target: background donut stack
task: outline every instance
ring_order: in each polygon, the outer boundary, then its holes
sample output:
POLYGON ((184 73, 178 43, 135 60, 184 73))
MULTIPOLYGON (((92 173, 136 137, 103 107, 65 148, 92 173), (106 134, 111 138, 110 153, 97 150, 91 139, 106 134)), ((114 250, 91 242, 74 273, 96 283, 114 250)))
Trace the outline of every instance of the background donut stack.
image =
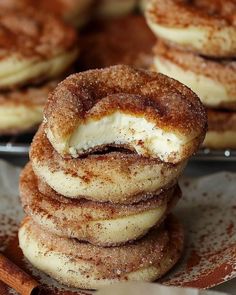
POLYGON ((0 54, 0 135, 5 134, 16 134, 31 131, 37 127, 42 122, 43 108, 49 93, 57 84, 59 79, 68 69, 75 60, 78 54, 76 33, 74 29, 52 15, 28 9, 23 11, 19 10, 14 10, 5 11, 4 9, 0 11, 0 31, 1 35, 0 54))
POLYGON ((29 133, 36 130, 42 121, 42 111, 48 94, 58 83, 63 78, 74 71, 76 66, 74 62, 78 55, 77 46, 81 54, 81 60, 77 61, 78 71, 118 64, 128 64, 140 67, 149 67, 151 62, 150 55, 155 39, 145 22, 143 17, 131 14, 137 7, 137 0, 127 0, 123 1, 117 0, 102 1, 88 0, 57 0, 51 1, 43 0, 39 1, 29 0, 2 0, 0 4, 0 23, 1 29, 0 60, 0 66, 2 70, 0 74, 0 135, 15 135, 29 133), (85 30, 81 34, 81 38, 77 38, 78 31, 88 24, 85 30), (64 59, 56 61, 56 57, 64 55, 64 59), (138 37, 131 38, 138 29, 138 37), (123 30, 124 25, 128 29, 125 35, 123 30), (54 59, 54 66, 51 64, 54 59))
POLYGON ((134 280, 153 281, 162 276, 179 260, 183 247, 183 231, 177 220, 172 216, 166 217, 176 204, 181 194, 177 181, 185 166, 188 159, 197 149, 204 138, 206 126, 206 116, 203 107, 195 94, 179 83, 164 76, 146 71, 139 71, 127 66, 115 66, 106 69, 94 70, 72 75, 62 82, 58 86, 50 96, 45 111, 45 120, 35 136, 31 146, 30 161, 21 174, 20 185, 20 192, 22 204, 27 215, 23 222, 19 232, 19 242, 24 254, 33 265, 64 284, 78 288, 95 289, 101 286, 119 281, 134 280), (151 147, 151 134, 142 140, 142 136, 132 141, 136 131, 144 135, 150 130, 147 126, 142 132, 139 126, 145 125, 145 117, 151 125, 151 117, 158 121, 160 129, 152 128, 158 135, 156 144, 151 147), (122 131, 126 144, 113 144, 122 131), (129 128, 127 124, 121 125, 124 120, 138 121, 129 128), (177 110, 176 99, 183 108, 185 116, 177 110), (139 150, 139 154, 131 150, 132 145, 139 150), (112 119, 111 113, 123 119, 112 119), (110 146, 104 143, 109 136, 110 146), (101 143, 92 147, 95 140, 101 143), (178 145, 184 137, 185 144, 178 145), (129 149, 126 149, 128 142, 132 143, 129 149), (175 138, 179 138, 175 144, 175 138))
POLYGON ((231 0, 223 1, 203 1, 169 0, 165 1, 159 0, 150 0, 146 12, 146 19, 150 27, 158 38, 154 51, 154 63, 153 68, 157 71, 165 74, 178 80, 189 87, 198 94, 203 103, 208 109, 208 121, 209 129, 203 146, 215 149, 236 148, 236 64, 235 60, 236 54, 236 2, 231 0))

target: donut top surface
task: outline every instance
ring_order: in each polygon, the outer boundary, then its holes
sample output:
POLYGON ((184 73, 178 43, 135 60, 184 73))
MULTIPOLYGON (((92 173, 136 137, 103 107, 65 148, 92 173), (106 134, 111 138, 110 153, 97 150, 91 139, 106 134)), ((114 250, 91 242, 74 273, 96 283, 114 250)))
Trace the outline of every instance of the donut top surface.
POLYGON ((0 11, 0 61, 4 59, 8 59, 13 56, 18 59, 48 59, 70 49, 75 48, 76 42, 76 33, 74 29, 64 23, 59 19, 44 12, 35 11, 30 9, 25 10, 9 11, 4 14, 4 10, 0 11))
MULTIPOLYGON (((166 149, 165 144, 170 145, 170 154, 175 148, 175 141, 178 147, 195 140, 195 147, 190 149, 183 147, 185 158, 196 149, 201 141, 200 137, 204 137, 206 128, 206 115, 205 110, 197 96, 191 90, 180 83, 163 75, 142 70, 138 70, 128 66, 114 66, 109 68, 84 72, 70 76, 61 83, 50 96, 45 109, 46 132, 49 139, 56 150, 64 156, 69 155, 76 156, 96 147, 109 144, 126 145, 140 154, 152 157, 161 156, 147 150, 152 143, 151 138, 153 131, 158 133, 159 147, 155 143, 155 148, 166 149), (87 135, 92 137, 91 141, 100 141, 100 143, 90 142, 87 135), (82 144, 84 136, 84 146, 76 147, 77 143, 82 144), (84 128, 81 134, 77 133, 80 127, 84 128), (161 145, 163 138, 166 142, 161 145), (104 130, 115 127, 109 131, 104 130)), ((163 151, 168 157, 167 152, 163 151)))
POLYGON ((212 25, 220 27, 223 26, 236 26, 236 2, 233 0, 168 0, 164 1, 160 0, 152 0, 150 5, 148 7, 148 12, 150 16, 159 24, 169 26, 181 27, 186 26, 198 26, 202 25, 207 26, 212 26, 212 25))

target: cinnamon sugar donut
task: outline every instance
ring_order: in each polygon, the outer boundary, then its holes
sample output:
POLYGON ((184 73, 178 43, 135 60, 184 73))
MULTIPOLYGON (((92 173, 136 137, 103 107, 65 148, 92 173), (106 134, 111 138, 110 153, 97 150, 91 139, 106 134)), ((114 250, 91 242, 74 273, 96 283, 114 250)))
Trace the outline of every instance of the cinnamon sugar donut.
POLYGON ((87 241, 93 244, 103 246, 119 245, 139 238, 143 236, 153 227, 158 225, 164 218, 180 197, 180 191, 179 187, 170 188, 159 195, 149 200, 130 205, 115 205, 111 203, 105 203, 93 202, 85 200, 76 200, 68 199, 58 194, 54 191, 45 183, 37 179, 32 170, 31 164, 28 164, 21 173, 20 182, 20 192, 21 200, 25 213, 46 230, 60 236, 71 238, 76 238, 82 241, 87 241))
POLYGON ((7 89, 16 87, 16 86, 29 84, 53 78, 66 70, 76 58, 78 52, 76 42, 76 33, 72 27, 66 25, 57 18, 45 13, 37 12, 33 12, 33 10, 27 10, 23 11, 17 11, 5 13, 0 11, 0 89, 7 89))
POLYGON ((97 29, 91 32, 87 32, 82 36, 80 41, 81 47, 81 52, 79 61, 80 63, 80 67, 84 70, 95 68, 101 68, 113 65, 120 64, 132 65, 141 68, 149 68, 152 63, 152 47, 154 46, 156 39, 154 35, 147 25, 144 18, 138 15, 131 15, 120 18, 109 20, 97 23, 95 25, 97 29), (124 27, 126 32, 124 33, 124 27))
POLYGON ((4 10, 7 14, 10 11, 23 10, 31 8, 37 11, 42 10, 47 12, 45 13, 49 13, 57 15, 70 23, 79 27, 86 23, 90 16, 91 10, 91 5, 94 0, 55 0, 51 1, 45 0, 0 0, 0 10, 4 10))
POLYGON ((95 15, 100 18, 105 18, 118 17, 126 15, 132 12, 134 9, 136 5, 136 0, 98 0, 100 1, 95 1, 94 4, 95 15))
POLYGON ((58 86, 50 97, 45 109, 46 133, 54 148, 64 157, 75 157, 109 146, 123 146, 137 152, 139 154, 147 157, 158 158, 166 162, 177 163, 188 158, 197 150, 205 135, 207 121, 205 110, 197 96, 189 89, 180 83, 163 75, 147 71, 138 70, 128 66, 116 66, 99 70, 93 70, 72 75, 66 79, 58 86))
POLYGON ((236 109, 236 59, 214 59, 192 54, 192 53, 176 49, 167 45, 160 41, 158 41, 154 49, 154 69, 159 72, 175 79, 190 87, 194 92, 198 94, 204 105, 215 108, 236 109))
POLYGON ((175 45, 202 55, 221 57, 227 57, 236 56, 236 2, 233 0, 196 0, 192 1, 188 0, 151 0, 147 8, 146 15, 147 20, 150 27, 157 36, 175 45))
POLYGON ((9 92, 4 92, 0 93, 0 134, 17 134, 22 133, 35 128, 42 122, 43 118, 43 109, 47 99, 49 93, 56 87, 57 83, 56 81, 52 81, 42 86, 34 87, 28 87, 24 89, 17 90, 9 92))
POLYGON ((182 227, 176 219, 171 216, 166 221, 162 228, 154 229, 141 239, 132 243, 117 247, 100 247, 85 243, 79 242, 73 239, 62 238, 45 231, 38 226, 29 218, 25 218, 19 230, 19 244, 25 256, 34 266, 65 285, 78 288, 89 289, 96 289, 102 286, 117 282, 130 280, 135 281, 153 281, 164 275, 167 271, 173 267, 180 258, 183 248, 183 231, 182 227))
POLYGON ((35 174, 45 182, 58 193, 66 197, 79 199, 83 198, 94 201, 103 202, 108 202, 124 204, 129 204, 150 198, 160 193, 162 189, 170 187, 176 183, 178 178, 185 167, 186 161, 175 165, 162 162, 157 159, 150 159, 138 156, 137 154, 126 153, 125 151, 112 151, 105 153, 98 153, 76 159, 67 159, 63 158, 55 151, 45 135, 44 126, 41 126, 35 136, 31 146, 30 157, 35 174))
POLYGON ((210 110, 209 108, 208 113, 208 119, 209 129, 206 135, 205 142, 204 140, 203 146, 208 148, 215 149, 225 149, 229 148, 236 149, 236 112, 232 112, 219 110, 210 110))

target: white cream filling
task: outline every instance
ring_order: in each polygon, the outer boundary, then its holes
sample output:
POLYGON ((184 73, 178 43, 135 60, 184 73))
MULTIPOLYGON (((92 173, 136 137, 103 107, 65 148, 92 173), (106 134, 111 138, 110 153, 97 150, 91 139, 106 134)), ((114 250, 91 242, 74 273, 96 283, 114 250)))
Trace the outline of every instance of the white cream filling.
POLYGON ((226 87, 221 83, 203 75, 197 74, 190 70, 185 70, 180 67, 172 62, 162 57, 154 57, 154 66, 157 72, 159 72, 177 80, 182 83, 189 87, 192 91, 196 93, 204 104, 210 107, 215 107, 223 103, 228 103, 234 101, 236 101, 236 97, 231 97, 228 95, 226 87))
POLYGON ((165 272, 172 266, 173 262, 170 261, 169 257, 164 257, 164 258, 159 267, 153 266, 148 266, 129 273, 125 274, 125 278, 119 277, 121 271, 117 270, 117 278, 111 279, 101 278, 101 274, 99 274, 99 267, 89 261, 76 259, 76 261, 62 253, 54 251, 41 243, 28 231, 25 225, 19 229, 19 243, 24 255, 35 267, 63 283, 66 285, 78 288, 87 288, 94 289, 120 281, 127 280, 127 279, 135 281, 152 281, 161 275, 163 271, 165 272))
POLYGON ((15 106, 1 106, 0 104, 0 131, 3 130, 3 131, 9 129, 13 128, 20 129, 27 129, 41 123, 41 122, 43 118, 43 107, 41 106, 29 107, 21 105, 15 106))
POLYGON ((108 116, 103 117, 98 120, 91 120, 84 124, 79 125, 65 145, 68 149, 70 154, 74 157, 89 150, 99 146, 113 144, 122 145, 129 144, 135 149, 138 154, 143 155, 150 155, 154 157, 159 157, 162 161, 167 161, 170 154, 175 153, 177 158, 186 141, 184 137, 177 136, 176 134, 170 132, 166 132, 156 126, 152 123, 147 121, 145 118, 137 117, 116 111, 116 112, 108 116))
POLYGON ((19 58, 16 56, 12 56, 4 60, 0 61, 0 87, 8 87, 12 85, 24 83, 26 81, 39 77, 44 73, 45 77, 52 78, 64 71, 75 59, 78 53, 77 48, 72 51, 63 53, 55 57, 48 60, 40 61, 33 59, 29 59, 19 58))
MULTIPOLYGON (((37 223, 59 235, 66 235, 70 237, 88 241, 106 244, 117 244, 126 242, 130 240, 134 240, 143 235, 151 228, 162 218, 165 213, 167 209, 167 204, 163 204, 157 208, 148 210, 144 212, 139 213, 122 217, 118 217, 113 219, 105 220, 96 220, 88 222, 78 221, 79 225, 75 232, 74 227, 70 228, 62 229, 58 228, 59 222, 49 218, 44 214, 41 216, 36 214, 33 217, 37 223)), ((63 212, 61 216, 59 212, 55 212, 55 214, 59 219, 63 218, 63 212)), ((73 215, 73 219, 77 218, 73 215)))
MULTIPOLYGON (((184 28, 179 28, 167 27, 159 25, 151 20, 147 17, 148 24, 152 30, 157 36, 170 41, 178 44, 190 46, 191 48, 195 48, 201 51, 206 45, 209 49, 210 45, 219 47, 223 51, 227 52, 231 52, 235 51, 236 47, 236 32, 235 28, 231 27, 222 28, 217 30, 212 31, 206 27, 197 27, 191 26, 184 28)), ((215 50, 212 46, 212 52, 215 50)))

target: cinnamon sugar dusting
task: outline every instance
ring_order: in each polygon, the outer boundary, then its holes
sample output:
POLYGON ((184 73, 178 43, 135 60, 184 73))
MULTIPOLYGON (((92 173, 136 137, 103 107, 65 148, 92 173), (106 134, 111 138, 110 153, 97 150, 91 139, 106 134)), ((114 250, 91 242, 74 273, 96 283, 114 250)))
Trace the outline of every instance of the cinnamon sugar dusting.
MULTIPOLYGON (((122 278, 127 273, 150 266, 154 266, 158 267, 165 255, 171 250, 173 262, 177 260, 183 247, 183 233, 182 228, 178 222, 170 217, 162 228, 154 229, 147 235, 137 242, 125 245, 121 247, 113 247, 103 248, 84 243, 71 239, 60 238, 44 231, 30 220, 25 218, 24 225, 29 235, 37 239, 41 245, 56 252, 60 253, 70 258, 73 257, 73 261, 79 263, 81 260, 95 266, 95 271, 94 276, 98 279, 106 278, 110 279, 115 278, 122 278), (176 242, 173 243, 173 238, 176 242)), ((92 274, 88 273, 89 277, 92 274)))
POLYGON ((229 131, 236 131, 236 112, 234 112, 219 110, 208 109, 208 119, 209 131, 216 131, 220 132, 229 131))
POLYGON ((208 77, 223 84, 226 88, 229 94, 236 97, 236 58, 226 59, 204 57, 196 54, 169 46, 160 40, 158 40, 154 48, 154 54, 156 54, 157 58, 162 58, 166 59, 180 67, 184 70, 189 70, 197 74, 208 77))
MULTIPOLYGON (((176 211, 181 220, 184 225, 186 235, 184 257, 178 265, 160 281, 166 284, 179 286, 183 285, 193 287, 208 288, 236 277, 236 251, 235 228, 231 224, 236 224, 235 196, 235 184, 236 178, 234 174, 228 173, 217 174, 197 179, 183 179, 181 184, 184 195, 176 211), (200 262, 198 259, 194 259, 193 267, 187 267, 187 262, 193 250, 195 251, 196 255, 201 257, 200 262)), ((26 259, 23 259, 22 254, 18 247, 18 242, 15 236, 18 224, 23 215, 21 207, 18 200, 17 183, 18 175, 19 171, 0 161, 0 171, 5 173, 0 173, 0 184, 1 188, 0 197, 1 204, 0 208, 1 220, 3 215, 6 222, 0 224, 0 234, 6 241, 4 254, 43 284, 43 294, 51 295, 60 294, 66 295, 79 294, 91 294, 91 292, 85 292, 78 290, 67 288, 63 286, 34 268, 26 259), (10 218, 13 222, 8 222, 10 218), (11 206, 14 202, 15 206, 11 206)), ((6 292, 4 294, 14 294, 13 291, 0 284, 0 291, 6 292)))
MULTIPOLYGON (((74 237, 83 240, 87 240, 92 244, 104 246, 113 246, 112 241, 98 241, 96 235, 91 233, 85 236, 81 231, 81 228, 91 221, 99 222, 99 220, 102 222, 106 220, 114 220, 117 218, 127 217, 146 212, 153 209, 157 209, 165 206, 165 212, 163 212, 163 216, 157 221, 155 227, 161 223, 169 212, 176 204, 181 194, 179 187, 176 186, 165 191, 149 200, 143 201, 130 205, 124 205, 114 204, 107 202, 94 202, 83 199, 79 200, 70 199, 58 194, 50 188, 47 184, 42 181, 37 179, 33 172, 30 163, 22 172, 20 180, 20 192, 22 205, 26 214, 32 218, 37 223, 42 225, 46 231, 55 232, 55 227, 58 235, 72 238, 74 237)), ((107 229, 103 227, 101 228, 97 227, 96 231, 102 232, 107 229)), ((125 242, 113 243, 117 246, 125 242)), ((128 221, 126 226, 129 226, 128 221)))
POLYGON ((65 24, 59 19, 47 13, 38 11, 37 12, 31 9, 28 9, 21 12, 20 10, 6 13, 4 11, 0 12, 0 46, 1 50, 0 55, 0 60, 7 58, 12 55, 16 55, 17 58, 37 59, 38 60, 48 59, 61 53, 62 52, 75 48, 76 36, 75 30, 65 24))
MULTIPOLYGON (((176 177, 182 170, 184 166, 183 164, 178 164, 176 165, 162 162, 157 159, 151 159, 140 156, 134 153, 127 153, 114 151, 102 154, 93 154, 76 159, 72 158, 64 158, 55 151, 47 138, 43 125, 42 125, 34 138, 31 146, 30 155, 31 160, 34 167, 34 163, 38 166, 47 167, 52 174, 58 171, 62 171, 65 175, 69 175, 74 178, 78 178, 78 181, 87 186, 88 178, 84 179, 84 176, 90 175, 90 186, 93 181, 96 186, 96 193, 97 195, 99 190, 100 201, 104 200, 104 196, 101 196, 102 191, 101 190, 105 185, 113 187, 112 193, 107 194, 105 197, 112 202, 123 203, 134 203, 143 200, 147 200, 160 193, 162 189, 167 188, 176 183, 176 177), (159 178, 164 180, 169 179, 168 183, 164 185, 159 184, 157 191, 153 190, 144 189, 143 184, 148 177, 140 176, 140 183, 132 194, 130 191, 130 181, 135 175, 141 171, 151 170, 154 171, 147 181, 151 183, 152 182, 159 181, 159 178), (118 200, 115 198, 114 193, 118 179, 120 182, 122 178, 122 183, 123 187, 119 194, 118 200), (160 176, 158 177, 155 169, 159 170, 160 176)), ((77 196, 77 198, 83 198, 83 196, 77 196)), ((87 199, 92 197, 86 195, 87 199)))
POLYGON ((62 138, 67 138, 79 124, 86 121, 87 117, 91 119, 100 117, 113 112, 117 109, 110 98, 110 103, 106 103, 104 107, 94 114, 90 115, 90 110, 106 97, 112 98, 112 96, 116 97, 116 103, 120 100, 120 107, 125 105, 128 109, 122 108, 124 112, 137 116, 142 116, 164 130, 191 137, 204 135, 206 127, 206 114, 203 106, 198 98, 191 90, 180 83, 163 75, 146 71, 139 70, 126 66, 114 66, 107 69, 86 71, 78 74, 72 75, 62 82, 58 86, 54 92, 50 97, 45 109, 45 116, 47 120, 47 128, 62 138), (125 103, 128 96, 135 98, 130 100, 125 103))
POLYGON ((57 83, 56 81, 52 81, 41 86, 35 87, 27 87, 20 90, 14 90, 0 93, 0 107, 5 105, 10 106, 16 106, 21 105, 30 107, 31 106, 44 106, 47 100, 47 98, 50 92, 56 87, 57 83))
POLYGON ((155 21, 160 24, 165 25, 169 27, 173 26, 177 27, 202 26, 200 25, 218 28, 224 26, 236 26, 236 20, 235 16, 236 10, 236 5, 235 1, 229 0, 173 0, 168 0, 164 1, 160 0, 153 0, 152 5, 148 11, 149 16, 155 21))

